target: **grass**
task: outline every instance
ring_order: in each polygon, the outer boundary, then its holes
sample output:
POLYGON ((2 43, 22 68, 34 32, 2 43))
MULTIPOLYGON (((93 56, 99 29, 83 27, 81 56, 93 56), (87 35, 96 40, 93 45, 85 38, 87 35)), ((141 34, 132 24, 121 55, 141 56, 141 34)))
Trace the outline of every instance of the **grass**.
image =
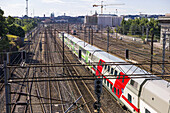
POLYGON ((26 39, 25 37, 24 41, 28 41, 27 37, 26 39))
POLYGON ((137 38, 141 38, 143 36, 139 35, 132 35, 128 34, 127 36, 136 37, 137 38))
POLYGON ((8 34, 7 36, 9 40, 14 40, 18 38, 18 36, 8 34))
POLYGON ((8 43, 15 46, 17 44, 15 42, 11 41, 8 43))
POLYGON ((15 44, 14 40, 17 40, 18 36, 13 35, 9 34, 7 36, 10 42, 8 43, 14 46, 16 46, 16 42, 15 44))

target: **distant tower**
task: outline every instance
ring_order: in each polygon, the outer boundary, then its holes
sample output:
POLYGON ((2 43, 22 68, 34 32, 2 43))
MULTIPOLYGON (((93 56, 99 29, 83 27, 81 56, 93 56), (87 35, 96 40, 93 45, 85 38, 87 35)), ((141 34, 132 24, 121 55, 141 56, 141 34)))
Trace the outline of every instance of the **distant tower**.
POLYGON ((95 13, 96 17, 98 14, 96 10, 95 13))
POLYGON ((26 0, 26 16, 28 16, 28 0, 26 0))

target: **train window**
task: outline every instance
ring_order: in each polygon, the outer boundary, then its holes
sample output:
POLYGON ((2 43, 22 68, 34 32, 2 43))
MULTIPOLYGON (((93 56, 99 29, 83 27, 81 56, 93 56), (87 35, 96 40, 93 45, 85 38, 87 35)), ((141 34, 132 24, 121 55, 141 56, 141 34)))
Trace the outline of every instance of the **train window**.
POLYGON ((107 81, 107 85, 109 88, 109 81, 107 81))
POLYGON ((125 75, 123 75, 122 83, 124 83, 125 75))
POLYGON ((89 56, 91 56, 91 53, 89 53, 89 56))
POLYGON ((118 88, 117 94, 119 95, 119 90, 118 88))
POLYGON ((96 70, 97 69, 96 66, 93 65, 93 68, 96 70))
POLYGON ((131 84, 133 86, 135 81, 131 79, 130 85, 131 84))
POLYGON ((104 67, 104 62, 101 63, 102 67, 104 67))
POLYGON ((113 87, 111 83, 110 86, 111 91, 113 87))
POLYGON ((102 65, 102 61, 100 59, 99 65, 102 65))
POLYGON ((132 97, 128 92, 128 100, 131 104, 132 102, 132 97))
POLYGON ((103 75, 101 75, 102 79, 103 81, 103 75))
POLYGON ((116 70, 115 69, 114 75, 117 76, 118 71, 116 70))
POLYGON ((104 78, 104 82, 106 85, 106 78, 104 78))
POLYGON ((114 92, 116 95, 116 88, 114 86, 114 92))
POLYGON ((111 73, 113 76, 113 73, 114 69, 112 67, 111 69, 111 73))
POLYGON ((145 109, 145 113, 152 113, 147 109, 145 109))
POLYGON ((137 88, 138 84, 138 83, 131 79, 130 83, 133 87, 137 88))
POLYGON ((105 65, 105 71, 107 69, 107 65, 105 65))
POLYGON ((110 72, 110 66, 108 66, 108 72, 110 72))
POLYGON ((120 76, 121 76, 119 72, 119 77, 118 77, 120 80, 120 76))

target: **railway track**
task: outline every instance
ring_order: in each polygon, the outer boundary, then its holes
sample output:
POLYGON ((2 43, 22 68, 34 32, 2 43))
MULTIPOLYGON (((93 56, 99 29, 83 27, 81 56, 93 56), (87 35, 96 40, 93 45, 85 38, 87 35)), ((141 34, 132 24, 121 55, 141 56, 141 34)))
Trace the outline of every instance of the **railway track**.
MULTIPOLYGON (((22 97, 22 101, 27 99, 25 98, 26 97, 21 94, 24 93, 25 88, 26 90, 25 86, 28 86, 28 84, 26 85, 24 82, 29 74, 29 69, 19 69, 19 68, 17 69, 15 68, 10 71, 10 73, 15 76, 11 76, 11 78, 15 78, 20 77, 18 78, 22 77, 20 78, 24 77, 25 78, 23 82, 18 84, 12 83, 11 86, 12 86, 11 89, 11 109, 12 107, 11 111, 14 112, 16 111, 16 106, 18 106, 17 103, 21 101, 20 100, 22 97)), ((29 50, 34 51, 34 48, 37 46, 31 45, 27 45, 29 44, 25 45, 21 50, 25 50, 27 53, 31 51, 29 50), (29 47, 30 46, 30 49, 28 49, 29 47)), ((10 64, 10 65, 14 64, 18 64, 20 63, 22 59, 19 57, 21 53, 19 53, 12 61, 10 64), (18 61, 18 57, 20 58, 18 61)), ((3 101, 3 102, 5 101, 4 97, 5 99, 5 94, 3 91, 2 94, 1 98, 3 101)), ((3 108, 1 108, 1 111, 4 111, 5 106, 4 105, 6 104, 1 103, 3 108)), ((29 57, 29 59, 33 58, 33 57, 32 53, 29 57)), ((34 33, 35 36, 32 38, 36 38, 35 37, 37 34, 38 33, 34 33)), ((30 63, 32 62, 31 60, 26 63, 30 63)), ((25 110, 24 108, 23 111, 25 110)), ((3 90, 3 87, 2 88, 3 90)))
MULTIPOLYGON (((70 85, 76 89, 73 90, 75 90, 72 98, 74 98, 74 100, 81 96, 83 96, 80 100, 79 102, 81 103, 81 106, 77 107, 79 106, 74 106, 74 110, 78 112, 90 112, 94 111, 93 105, 94 101, 95 98, 94 97, 88 89, 84 82, 82 81, 76 82, 78 81, 75 81, 71 82, 67 82, 69 85, 66 86, 70 86, 70 85), (82 108, 83 106, 83 110, 81 110, 82 108), (91 101, 92 99, 93 101, 91 101)), ((76 72, 75 68, 67 67, 66 70, 67 70, 67 74, 72 75, 74 74, 75 76, 75 74, 78 75, 78 72, 76 72)), ((58 47, 56 47, 60 50, 58 51, 62 51, 62 49, 60 43, 57 42, 60 41, 60 40, 56 41, 55 42, 58 47)), ((65 62, 70 63, 70 59, 69 61, 68 58, 65 54, 64 58, 65 56, 65 62)), ((68 110, 66 109, 70 106, 66 106, 64 107, 63 105, 64 110, 68 110)), ((50 58, 50 54, 48 54, 49 59, 50 58)), ((61 85, 66 85, 64 84, 63 84, 60 82, 61 85)), ((65 98, 62 95, 60 96, 63 98, 65 98)), ((60 54, 60 58, 62 55, 63 54, 60 54)), ((72 102, 74 102, 73 99, 72 102)), ((54 37, 53 39, 55 40, 54 37)), ((52 35, 51 37, 53 37, 52 35)), ((60 61, 61 63, 61 60, 60 61)), ((49 61, 48 62, 49 64, 49 61)))
MULTIPOLYGON (((74 81, 73 79, 72 83, 74 88, 76 88, 77 92, 76 96, 77 95, 78 97, 77 98, 81 96, 82 96, 81 103, 81 107, 83 107, 83 111, 88 112, 92 112, 94 111, 93 104, 96 100, 92 93, 91 92, 88 88, 84 81, 82 80, 78 81, 74 81)), ((68 71, 66 71, 68 75, 73 76, 81 76, 78 72, 75 67, 68 66, 67 68, 66 66, 66 70, 68 71)), ((65 60, 65 63, 72 63, 70 62, 75 61, 73 57, 73 59, 69 59, 72 58, 66 55, 64 56, 65 60)), ((62 45, 58 43, 56 44, 59 45, 60 45, 60 51, 62 51, 62 47, 61 49, 62 45)), ((104 113, 102 109, 100 110, 104 113)), ((59 41, 60 40, 56 41, 59 42, 59 41)))
MULTIPOLYGON (((13 56, 10 60, 11 61, 10 64, 19 64, 20 63, 22 59, 21 58, 21 53, 19 52, 13 52, 11 53, 16 54, 14 58, 13 56)), ((31 46, 27 43, 24 47, 20 48, 20 51, 24 50, 24 51, 28 52, 30 47, 28 46, 31 46)), ((0 81, 3 82, 4 82, 3 79, 4 81, 4 76, 3 72, 0 76, 0 81)), ((0 86, 0 93, 4 87, 4 83, 1 83, 0 86)), ((34 34, 33 32, 33 36, 34 38, 36 34, 37 36, 37 32, 35 32, 34 34)), ((16 70, 14 69, 10 72, 12 73, 16 70)), ((29 36, 28 40, 31 40, 29 36)), ((37 31, 38 31, 38 30, 37 29, 37 31)))
MULTIPOLYGON (((74 81, 74 86, 72 87, 77 87, 79 94, 76 94, 80 96, 83 95, 84 99, 83 104, 84 102, 83 107, 88 105, 87 112, 91 111, 89 112, 93 112, 96 110, 93 107, 94 102, 96 102, 96 98, 94 92, 94 87, 93 82, 95 81, 85 81, 82 80, 78 81, 74 81), (88 92, 89 94, 86 93, 88 92), (89 88, 90 86, 90 90, 89 88)), ((72 76, 80 76, 80 79, 83 75, 87 75, 88 72, 90 77, 91 75, 91 74, 88 70, 81 66, 77 68, 78 67, 72 67, 68 65, 67 70, 67 74, 71 75, 72 76), (84 72, 84 73, 81 72, 85 71, 84 72)), ((65 50, 68 51, 65 57, 65 63, 69 64, 70 63, 77 63, 75 62, 79 63, 78 59, 77 61, 74 55, 72 55, 71 51, 67 49, 65 50)), ((119 109, 117 106, 116 112, 124 112, 124 110, 122 109, 120 110, 120 106, 118 105, 113 104, 113 105, 118 106, 119 106, 119 109)), ((105 112, 109 111, 110 108, 104 107, 101 110, 101 112, 105 112)), ((111 112, 115 112, 112 110, 114 109, 110 110, 111 112)), ((62 47, 62 44, 60 44, 60 47, 62 47)), ((58 42, 61 40, 56 41, 58 42)), ((62 51, 62 49, 59 50, 62 51)), ((107 103, 104 101, 103 101, 103 102, 107 103)), ((58 43, 57 45, 59 45, 58 43)), ((113 100, 112 98, 111 100, 113 100)))

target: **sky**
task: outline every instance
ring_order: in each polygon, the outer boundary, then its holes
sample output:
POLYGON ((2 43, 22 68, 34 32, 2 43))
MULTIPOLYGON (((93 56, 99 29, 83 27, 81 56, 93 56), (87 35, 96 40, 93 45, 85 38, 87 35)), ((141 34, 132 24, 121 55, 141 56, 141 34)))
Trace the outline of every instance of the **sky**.
MULTIPOLYGON (((28 12, 29 17, 38 16, 42 17, 45 14, 48 18, 52 12, 56 15, 54 17, 64 15, 65 12, 67 16, 80 16, 91 15, 95 13, 96 10, 99 14, 101 12, 101 8, 99 7, 93 7, 94 4, 100 5, 101 4, 101 0, 28 0, 28 7, 29 5, 28 12)), ((103 0, 103 4, 126 4, 124 5, 112 5, 104 7, 104 13, 107 14, 111 14, 126 15, 131 14, 131 15, 143 13, 141 14, 163 14, 170 13, 170 0, 103 0), (116 14, 116 10, 117 8, 117 12, 116 14)), ((4 16, 22 16, 26 14, 26 9, 25 11, 26 4, 26 0, 0 0, 0 8, 5 12, 4 16)))

